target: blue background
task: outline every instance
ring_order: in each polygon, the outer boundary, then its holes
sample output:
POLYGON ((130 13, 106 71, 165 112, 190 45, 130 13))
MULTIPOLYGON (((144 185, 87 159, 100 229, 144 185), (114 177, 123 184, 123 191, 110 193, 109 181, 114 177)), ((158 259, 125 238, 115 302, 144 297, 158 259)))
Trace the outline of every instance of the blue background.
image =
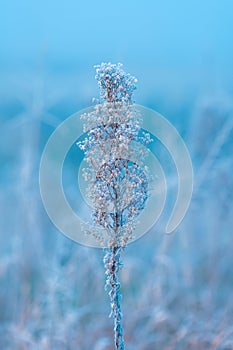
MULTIPOLYGON (((60 122, 76 111, 91 105, 93 97, 99 97, 93 65, 103 62, 122 62, 125 70, 138 78, 138 88, 135 94, 135 102, 159 111, 177 128, 188 146, 193 163, 195 178, 193 199, 188 213, 180 226, 172 236, 164 235, 164 227, 171 204, 167 203, 166 210, 158 224, 147 235, 128 247, 123 255, 124 267, 121 275, 126 348, 142 350, 165 349, 233 349, 232 304, 233 279, 232 274, 232 222, 233 164, 232 160, 233 130, 232 112, 233 104, 233 4, 232 0, 148 1, 50 1, 2 0, 0 8, 0 167, 0 209, 0 347, 5 350, 22 349, 86 349, 103 350, 112 349, 112 321, 108 319, 109 301, 104 289, 103 251, 80 246, 63 237, 51 224, 43 208, 39 194, 38 175, 41 154, 48 137, 60 122)), ((169 179, 176 181, 175 168, 167 154, 158 148, 159 158, 169 179)), ((67 192, 75 193, 77 182, 67 182, 67 192)), ((174 202, 175 190, 171 188, 170 203, 174 202)), ((76 161, 71 156, 70 173, 76 161)))

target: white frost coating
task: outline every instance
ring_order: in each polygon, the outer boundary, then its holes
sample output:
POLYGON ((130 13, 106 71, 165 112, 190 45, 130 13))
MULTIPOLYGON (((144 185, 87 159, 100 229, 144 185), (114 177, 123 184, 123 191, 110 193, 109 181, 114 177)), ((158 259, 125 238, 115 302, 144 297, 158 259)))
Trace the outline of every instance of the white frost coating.
MULTIPOLYGON (((83 235, 81 228, 82 221, 78 214, 73 211, 66 199, 62 185, 62 170, 65 157, 71 147, 83 133, 82 126, 79 119, 82 114, 94 111, 92 106, 73 115, 60 124, 49 139, 42 155, 40 169, 40 184, 41 196, 46 210, 51 220, 57 228, 67 236, 77 242, 84 245, 96 247, 101 247, 92 236, 83 235)), ((192 194, 193 182, 193 175, 192 166, 189 154, 185 145, 182 139, 176 130, 163 116, 152 110, 138 105, 134 105, 139 111, 143 119, 143 123, 142 127, 147 130, 161 141, 168 150, 173 159, 177 169, 179 185, 177 200, 168 224, 166 228, 166 232, 171 232, 176 229, 183 218, 189 206, 192 194)), ((158 176, 157 186, 149 198, 155 206, 155 210, 157 214, 153 217, 146 209, 143 214, 148 216, 148 226, 145 219, 143 222, 140 233, 135 233, 136 238, 140 237, 152 227, 161 212, 162 204, 158 209, 159 201, 164 203, 164 194, 166 193, 165 182, 161 177, 163 173, 160 165, 156 162, 155 157, 151 154, 150 156, 153 161, 153 166, 152 173, 158 176), (158 199, 157 194, 161 195, 158 199), (161 176, 158 174, 159 169, 161 176), (156 195, 152 194, 157 192, 156 195)), ((147 162, 146 166, 151 166, 151 162, 147 162)), ((148 202, 147 208, 151 207, 148 202)))

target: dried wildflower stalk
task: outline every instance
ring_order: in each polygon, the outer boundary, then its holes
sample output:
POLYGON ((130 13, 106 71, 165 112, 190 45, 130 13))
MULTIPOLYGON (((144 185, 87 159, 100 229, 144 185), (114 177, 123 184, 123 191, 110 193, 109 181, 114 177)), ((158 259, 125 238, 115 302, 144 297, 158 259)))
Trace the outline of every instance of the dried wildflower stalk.
POLYGON ((93 234, 103 247, 107 247, 104 262, 106 270, 106 288, 109 292, 111 303, 111 314, 114 319, 115 350, 124 350, 119 272, 122 265, 120 256, 122 251, 129 241, 132 240, 137 218, 144 208, 148 197, 148 183, 147 169, 143 165, 143 159, 147 151, 146 146, 151 140, 149 134, 140 131, 141 127, 141 120, 132 102, 132 93, 136 88, 135 84, 136 79, 123 71, 120 64, 103 63, 96 67, 96 76, 100 89, 100 99, 92 112, 80 116, 84 123, 84 130, 87 134, 86 138, 77 144, 84 152, 87 165, 83 173, 84 178, 88 181, 87 194, 93 206, 93 219, 94 227, 84 227, 84 233, 93 234))

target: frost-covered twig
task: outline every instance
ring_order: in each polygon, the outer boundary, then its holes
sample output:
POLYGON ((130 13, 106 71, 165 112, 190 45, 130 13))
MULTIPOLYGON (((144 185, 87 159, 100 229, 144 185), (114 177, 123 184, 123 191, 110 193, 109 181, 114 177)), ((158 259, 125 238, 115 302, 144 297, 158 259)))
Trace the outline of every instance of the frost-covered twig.
POLYGON ((85 228, 85 232, 93 235, 107 251, 104 260, 107 275, 106 286, 109 291, 111 302, 112 315, 114 319, 115 349, 120 350, 124 349, 121 303, 119 272, 121 266, 120 255, 122 250, 132 238, 137 218, 145 206, 148 195, 148 182, 142 160, 147 152, 146 146, 151 140, 149 134, 141 131, 141 119, 132 102, 132 94, 136 87, 135 85, 136 79, 123 71, 120 64, 103 63, 96 67, 96 76, 100 89, 100 100, 93 111, 81 116, 84 121, 84 132, 87 132, 87 137, 82 141, 77 143, 84 152, 87 165, 83 173, 84 177, 88 182, 87 193, 93 208, 93 226, 85 228))
POLYGON ((114 325, 115 345, 116 349, 124 350, 124 346, 123 331, 122 320, 121 299, 120 288, 119 273, 119 269, 123 267, 120 256, 122 248, 120 247, 114 247, 107 249, 106 253, 104 257, 104 261, 106 272, 106 285, 104 289, 109 290, 109 294, 111 303, 111 312, 110 317, 113 316, 114 320, 114 325))

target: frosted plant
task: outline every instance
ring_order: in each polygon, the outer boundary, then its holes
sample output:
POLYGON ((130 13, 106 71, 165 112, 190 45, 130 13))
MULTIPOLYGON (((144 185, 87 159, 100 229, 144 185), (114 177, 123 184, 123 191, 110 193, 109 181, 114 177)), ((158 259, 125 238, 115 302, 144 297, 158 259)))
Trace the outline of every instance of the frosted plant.
POLYGON ((88 225, 83 228, 85 234, 93 234, 100 243, 106 249, 104 260, 106 271, 106 288, 109 292, 111 303, 111 314, 114 319, 115 349, 124 349, 121 305, 120 284, 118 274, 121 267, 121 253, 124 248, 132 239, 138 217, 144 208, 149 194, 147 170, 143 165, 143 160, 147 152, 146 145, 151 142, 150 135, 141 130, 141 120, 132 101, 132 93, 136 88, 135 84, 136 79, 123 71, 120 64, 103 63, 96 67, 96 76, 100 89, 100 99, 92 112, 82 115, 81 118, 84 122, 84 130, 87 134, 83 141, 78 142, 80 149, 84 151, 87 165, 82 174, 87 182, 87 196, 93 208, 92 225, 91 229, 88 225))

